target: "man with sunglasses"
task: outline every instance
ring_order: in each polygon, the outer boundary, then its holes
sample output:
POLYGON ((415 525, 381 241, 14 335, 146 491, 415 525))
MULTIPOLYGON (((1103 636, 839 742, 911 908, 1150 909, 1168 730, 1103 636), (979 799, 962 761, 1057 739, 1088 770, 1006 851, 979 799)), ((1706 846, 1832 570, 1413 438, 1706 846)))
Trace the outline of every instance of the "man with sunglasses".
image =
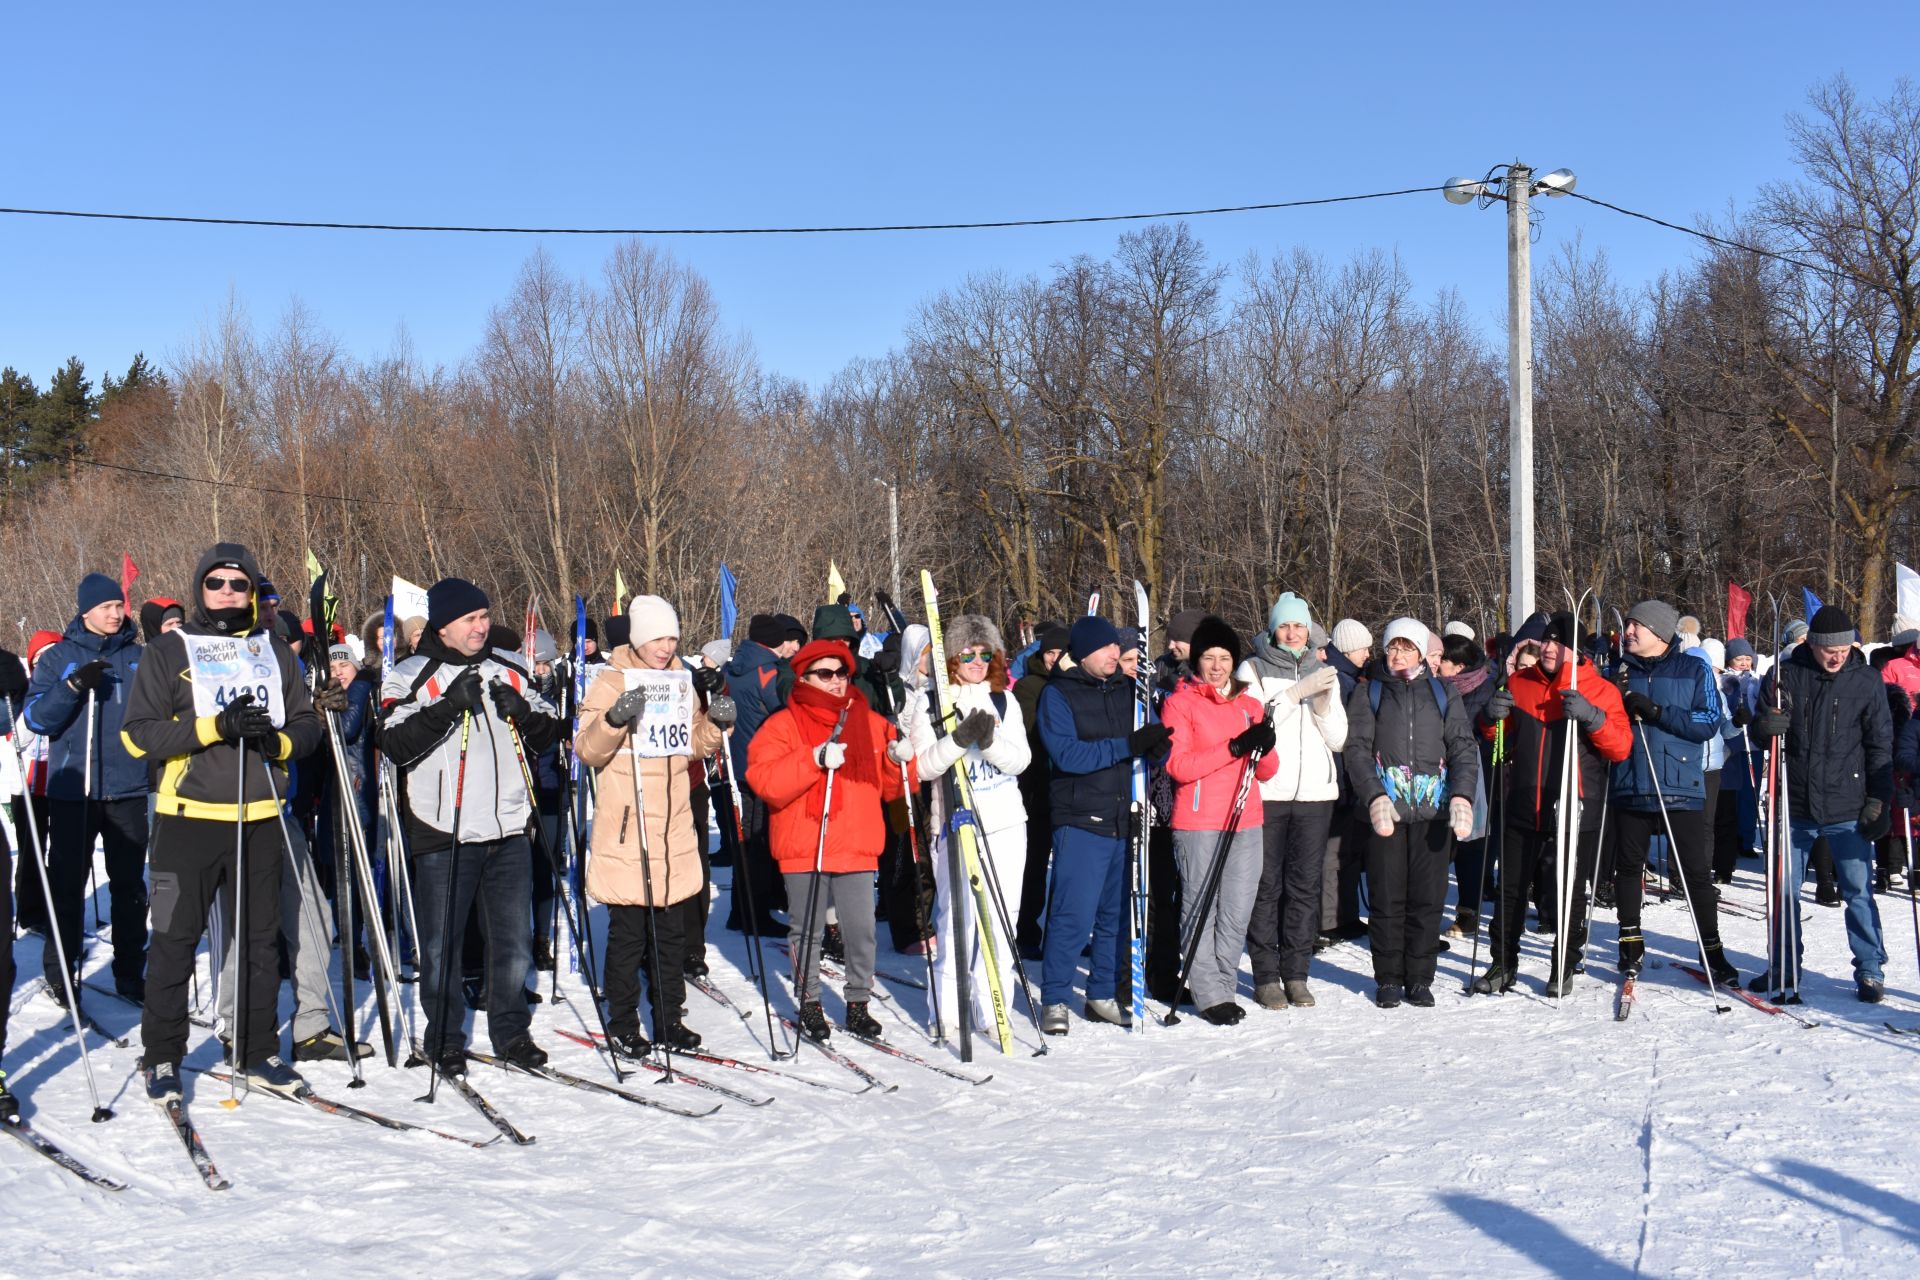
POLYGON ((194 604, 183 627, 157 639, 142 662, 129 698, 122 738, 134 758, 161 762, 151 859, 153 931, 142 1032, 149 1098, 161 1103, 180 1097, 178 1066, 188 1038, 187 1001, 196 948, 215 895, 242 893, 244 977, 236 988, 245 997, 232 1030, 232 1058, 250 1086, 281 1092, 302 1093, 306 1083, 278 1054, 280 886, 286 852, 277 797, 287 795, 289 762, 312 753, 324 733, 291 651, 266 628, 255 590, 260 571, 250 551, 237 544, 219 543, 203 555, 196 569, 194 604), (236 840, 243 846, 245 884, 236 884, 236 840))

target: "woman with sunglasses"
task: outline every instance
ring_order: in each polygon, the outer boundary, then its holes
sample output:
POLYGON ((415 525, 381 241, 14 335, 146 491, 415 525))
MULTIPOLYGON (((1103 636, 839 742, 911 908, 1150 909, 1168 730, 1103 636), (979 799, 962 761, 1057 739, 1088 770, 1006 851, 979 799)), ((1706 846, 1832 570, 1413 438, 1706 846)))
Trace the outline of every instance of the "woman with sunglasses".
MULTIPOLYGON (((851 684, 855 664, 852 652, 841 640, 815 640, 794 654, 791 665, 797 677, 787 705, 766 718, 748 748, 746 780, 769 810, 769 844, 784 881, 790 910, 789 945, 795 968, 794 984, 805 1034, 819 1042, 832 1034, 819 1002, 820 935, 827 906, 835 907, 846 952, 846 1029, 856 1034, 877 1038, 883 1029, 868 1011, 875 959, 874 877, 886 839, 885 804, 904 795, 901 768, 887 753, 896 732, 851 684), (829 778, 832 782, 831 809, 827 808, 829 778)), ((917 785, 910 766, 906 786, 917 785)))
MULTIPOLYGON (((1020 705, 1009 691, 1007 660, 1000 632, 990 618, 968 614, 958 617, 946 628, 951 647, 947 659, 953 706, 946 707, 946 725, 936 727, 928 714, 903 715, 902 722, 922 778, 932 780, 961 765, 966 769, 981 852, 1002 892, 1008 920, 1019 920, 1026 855, 1027 815, 1018 780, 1032 759, 1020 705)), ((955 985, 947 859, 935 856, 933 864, 938 890, 933 914, 938 940, 936 955, 937 977, 951 998, 955 985)), ((1010 1011, 1017 988, 1016 941, 1008 937, 997 910, 991 919, 981 919, 976 906, 970 913, 977 931, 991 930, 1000 986, 1010 1011)), ((985 950, 976 943, 968 948, 974 1026, 993 1027, 985 950)), ((949 806, 944 788, 938 789, 929 829, 944 830, 949 806)))

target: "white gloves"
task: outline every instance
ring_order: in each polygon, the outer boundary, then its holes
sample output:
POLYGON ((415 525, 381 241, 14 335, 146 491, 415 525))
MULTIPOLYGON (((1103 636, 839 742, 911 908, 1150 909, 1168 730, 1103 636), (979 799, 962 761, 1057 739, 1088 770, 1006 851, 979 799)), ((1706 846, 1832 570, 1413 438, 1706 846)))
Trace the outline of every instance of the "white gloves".
POLYGON ((829 741, 818 748, 815 754, 816 763, 825 771, 832 772, 843 766, 846 756, 846 746, 839 742, 829 741))
POLYGON ((1374 798, 1370 803, 1368 812, 1375 834, 1383 838, 1391 837, 1395 828, 1395 810, 1394 803, 1390 797, 1384 794, 1374 798))
POLYGON ((1473 810, 1471 801, 1463 797, 1456 796, 1451 799, 1449 804, 1451 829, 1455 839, 1463 841, 1469 838, 1473 825, 1473 810))
POLYGON ((1324 666, 1298 680, 1280 693, 1279 700, 1285 704, 1296 705, 1321 695, 1337 686, 1338 674, 1333 668, 1324 666))
POLYGON ((905 738, 895 738, 887 745, 887 754, 890 760, 899 765, 905 765, 912 762, 915 754, 910 743, 905 738))

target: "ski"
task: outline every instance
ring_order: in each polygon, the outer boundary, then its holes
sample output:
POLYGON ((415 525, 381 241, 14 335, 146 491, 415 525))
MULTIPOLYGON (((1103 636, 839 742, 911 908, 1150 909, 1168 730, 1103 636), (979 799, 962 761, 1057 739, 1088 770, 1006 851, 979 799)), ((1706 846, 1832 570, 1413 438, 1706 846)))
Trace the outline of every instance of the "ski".
POLYGON ((1740 984, 1723 985, 1710 983, 1707 974, 1697 968, 1678 964, 1676 967, 1704 985, 1719 985, 1719 989, 1730 993, 1755 1009, 1773 1016, 1785 1016, 1805 1027, 1817 1027, 1819 1023, 1795 1013, 1791 1010, 1773 1003, 1750 991, 1740 984))
POLYGON ((27 1147, 82 1180, 103 1190, 117 1192, 126 1189, 127 1184, 97 1172, 34 1129, 28 1122, 16 1117, 0 1123, 0 1128, 16 1137, 27 1147))
MULTIPOLYGON (((130 1039, 115 1035, 101 1025, 85 1010, 83 1005, 79 1012, 79 1019, 82 1026, 116 1048, 126 1049, 130 1047, 130 1039)), ((67 1008, 64 1002, 56 996, 51 986, 43 981, 41 987, 41 993, 61 1010, 63 1015, 67 1015, 67 1008)))
POLYGON ((730 997, 706 976, 687 976, 687 984, 736 1014, 744 1021, 751 1021, 751 1014, 732 1001, 730 997))
MULTIPOLYGON (((757 1096, 737 1091, 691 1075, 676 1067, 673 1071, 672 1080, 710 1091, 750 1107, 761 1107, 771 1104, 775 1099, 770 1096, 757 1096)), ((652 1071, 665 1077, 667 1070, 664 1065, 650 1058, 637 1059, 621 1054, 615 1054, 620 1062, 652 1071)), ((595 1038, 565 1029, 556 1029, 556 1034, 597 1052, 602 1047, 595 1038)), ((675 1056, 685 1056, 679 1051, 675 1051, 675 1056)))
POLYGON ((901 1060, 927 1069, 940 1075, 974 1086, 982 1085, 992 1080, 993 1075, 975 1076, 949 1068, 899 1048, 875 1037, 866 1036, 842 1027, 842 1033, 853 1039, 901 1060))
POLYGON ((780 1021, 799 1039, 819 1051, 829 1060, 866 1082, 868 1090, 877 1089, 884 1093, 897 1091, 898 1085, 887 1085, 848 1056, 808 1036, 793 1018, 782 1014, 780 1021))
MULTIPOLYGON (((676 1056, 717 1066, 739 1070, 755 1074, 764 1074, 831 1092, 846 1094, 856 1094, 865 1090, 853 1090, 822 1081, 759 1064, 697 1050, 693 1051, 676 1051, 676 1056)), ((590 1032, 591 1038, 596 1044, 602 1040, 600 1032, 590 1032)), ((562 1031, 558 1033, 578 1040, 577 1034, 562 1031)))
MULTIPOLYGON (((308 1106, 324 1113, 375 1125, 393 1131, 418 1131, 481 1150, 497 1143, 503 1135, 499 1134, 487 1139, 474 1139, 442 1131, 420 1124, 401 1120, 334 1101, 311 1092, 299 1095, 289 1095, 270 1090, 253 1090, 254 1093, 308 1106)), ((230 1073, 221 1069, 196 1069, 198 1073, 223 1083, 231 1083, 230 1073)))
MULTIPOLYGON (((841 983, 843 987, 848 977, 844 969, 830 959, 822 955, 818 962, 819 971, 822 978, 841 983)), ((891 1002, 892 995, 876 984, 870 989, 873 998, 882 1002, 891 1002)), ((792 953, 788 943, 781 941, 772 945, 792 963, 792 953)), ((888 976, 876 970, 874 976, 875 980, 888 976)))
POLYGON ((442 1082, 453 1088, 484 1118, 503 1136, 517 1145, 527 1145, 536 1141, 536 1137, 523 1134, 493 1107, 491 1103, 462 1076, 442 1073, 441 1077, 442 1082))
POLYGON ((1896 1034, 1920 1036, 1920 1027, 1902 1027, 1890 1022, 1884 1022, 1883 1026, 1889 1031, 1896 1034))
MULTIPOLYGON (((208 1189, 218 1191, 230 1189, 232 1184, 220 1174, 207 1152, 197 1131, 191 1121, 184 1100, 175 1099, 162 1104, 158 1108, 167 1119, 182 1142, 194 1166, 208 1189)), ((142 1074, 150 1083, 152 1073, 143 1067, 142 1074)))
MULTIPOLYGON (((1152 808, 1149 796, 1150 773, 1144 759, 1136 757, 1131 761, 1130 786, 1132 825, 1128 851, 1128 877, 1131 935, 1129 942, 1130 979, 1132 1014, 1130 1030, 1143 1030, 1146 1023, 1145 947, 1150 898, 1149 877, 1149 849, 1152 808)), ((1133 723, 1136 732, 1150 720, 1153 673, 1149 652, 1150 611, 1146 589, 1137 579, 1133 583, 1137 623, 1135 696, 1133 723)))
POLYGON ((641 1106, 657 1109, 688 1118, 704 1118, 719 1110, 719 1103, 701 1111, 695 1111, 656 1099, 644 1097, 619 1088, 547 1066, 528 1068, 491 1055, 467 1049, 469 1059, 507 1071, 517 1072, 583 1091, 606 1094, 641 1106))
POLYGON ((1636 996, 1635 989, 1636 979, 1630 975, 1622 979, 1618 989, 1614 1016, 1615 1022, 1624 1022, 1629 1019, 1633 1010, 1636 996))

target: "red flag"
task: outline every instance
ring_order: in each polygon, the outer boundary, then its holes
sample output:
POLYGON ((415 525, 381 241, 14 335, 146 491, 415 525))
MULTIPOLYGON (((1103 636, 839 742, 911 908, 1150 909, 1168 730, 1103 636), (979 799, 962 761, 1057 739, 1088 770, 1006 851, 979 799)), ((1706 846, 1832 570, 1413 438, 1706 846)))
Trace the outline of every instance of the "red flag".
POLYGON ((1728 588, 1727 617, 1727 640, 1745 637, 1747 613, 1752 600, 1751 595, 1729 579, 1728 588))
POLYGON ((140 574, 140 570, 127 553, 123 552, 123 561, 121 583, 123 594, 123 601, 127 607, 131 608, 130 590, 133 583, 140 574))

